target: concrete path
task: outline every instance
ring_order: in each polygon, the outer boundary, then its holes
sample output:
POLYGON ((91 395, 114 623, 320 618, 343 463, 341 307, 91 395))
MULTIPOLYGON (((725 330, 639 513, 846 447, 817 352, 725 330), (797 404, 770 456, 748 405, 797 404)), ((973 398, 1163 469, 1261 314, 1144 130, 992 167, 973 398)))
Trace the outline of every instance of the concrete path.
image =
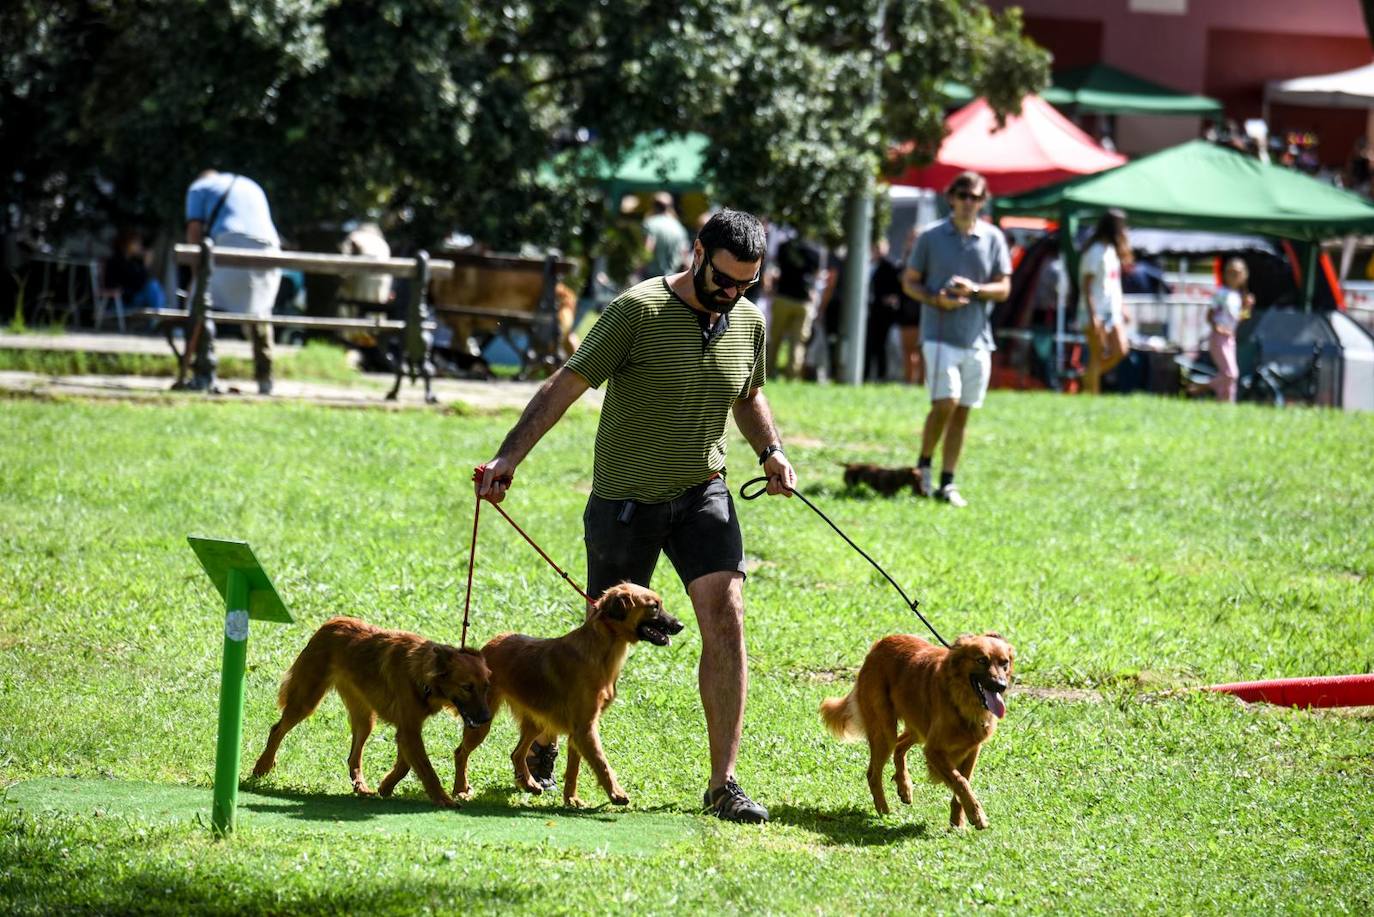
MULTIPOLYGON (((356 383, 344 384, 277 379, 270 399, 257 395, 253 381, 236 379, 220 380, 221 395, 170 391, 172 378, 155 376, 55 376, 25 372, 0 372, 0 393, 43 398, 106 398, 149 401, 206 398, 252 402, 275 400, 299 401, 331 406, 389 410, 402 409, 444 410, 456 404, 484 411, 522 409, 542 384, 537 381, 435 379, 433 388, 439 405, 424 404, 422 383, 403 382, 396 402, 384 400, 395 378, 389 374, 358 374, 356 383)), ((157 336, 83 333, 58 334, 0 334, 0 349, 66 350, 93 353, 144 353, 168 355, 167 343, 157 336)), ((251 345, 242 340, 220 340, 215 345, 221 354, 251 359, 251 345)), ((580 402, 599 409, 603 393, 593 389, 580 402)), ((299 348, 275 344, 277 353, 290 352, 299 348)))

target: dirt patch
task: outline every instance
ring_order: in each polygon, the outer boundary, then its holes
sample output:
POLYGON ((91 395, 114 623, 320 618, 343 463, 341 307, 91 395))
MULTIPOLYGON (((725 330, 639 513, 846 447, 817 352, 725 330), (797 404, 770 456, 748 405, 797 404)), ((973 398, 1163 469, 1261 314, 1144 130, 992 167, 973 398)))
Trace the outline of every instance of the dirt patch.
POLYGON ((1029 697, 1034 699, 1059 702, 1092 703, 1099 703, 1103 700, 1100 692, 1087 689, 1049 687, 1018 685, 1014 685, 1008 690, 1011 695, 1029 697))

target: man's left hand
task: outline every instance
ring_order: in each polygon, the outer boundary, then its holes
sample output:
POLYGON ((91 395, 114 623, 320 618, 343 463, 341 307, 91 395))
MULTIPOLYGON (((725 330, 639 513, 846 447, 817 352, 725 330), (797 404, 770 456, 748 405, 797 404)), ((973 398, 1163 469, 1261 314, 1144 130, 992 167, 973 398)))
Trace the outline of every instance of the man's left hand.
POLYGON ((782 494, 790 498, 796 487, 796 475, 794 470, 784 454, 780 452, 775 452, 766 459, 763 467, 768 480, 767 493, 771 495, 782 494))

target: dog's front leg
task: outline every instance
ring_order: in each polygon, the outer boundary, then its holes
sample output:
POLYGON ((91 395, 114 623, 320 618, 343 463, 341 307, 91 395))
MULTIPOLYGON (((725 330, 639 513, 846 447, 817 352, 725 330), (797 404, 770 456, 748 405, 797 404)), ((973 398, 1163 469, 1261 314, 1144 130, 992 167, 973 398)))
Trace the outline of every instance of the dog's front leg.
POLYGON ((471 754, 485 739, 490 729, 490 721, 479 727, 465 727, 462 741, 454 752, 455 775, 453 789, 453 795, 457 798, 471 798, 471 789, 467 774, 467 763, 471 754))
POLYGON ((424 745, 419 726, 411 724, 397 727, 397 742, 399 750, 422 783, 430 799, 439 807, 455 807, 455 802, 443 788, 431 763, 424 745))
POLYGON ((600 742, 595 722, 568 736, 581 756, 587 760, 591 768, 596 775, 599 783, 614 805, 626 805, 629 801, 628 796, 620 785, 607 760, 600 742))
MULTIPOLYGON (((943 752, 934 752, 928 744, 924 752, 930 771, 949 787, 955 795, 951 805, 951 827, 959 827, 963 824, 962 818, 956 817, 956 804, 961 810, 960 815, 966 815, 975 828, 983 829, 988 826, 987 818, 974 794, 967 779, 949 760, 943 752)), ((971 765, 976 759, 976 748, 961 764, 966 764, 971 772, 971 765)))
POLYGON ((581 807, 585 804, 577 796, 577 783, 580 769, 581 757, 574 742, 569 742, 567 750, 567 760, 564 777, 564 787, 563 792, 565 805, 575 807, 581 807))

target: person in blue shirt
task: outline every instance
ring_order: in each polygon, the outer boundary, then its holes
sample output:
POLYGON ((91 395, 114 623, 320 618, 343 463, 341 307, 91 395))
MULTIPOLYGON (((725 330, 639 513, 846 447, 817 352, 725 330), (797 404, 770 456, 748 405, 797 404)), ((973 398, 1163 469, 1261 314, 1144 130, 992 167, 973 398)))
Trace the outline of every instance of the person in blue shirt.
MULTIPOLYGON (((218 247, 280 251, 280 240, 265 192, 257 182, 244 175, 218 172, 212 169, 201 173, 187 190, 185 212, 187 241, 196 245, 208 236, 218 247)), ((269 319, 276 300, 281 278, 281 269, 233 268, 217 267, 211 275, 210 308, 269 319)), ((245 325, 253 350, 255 373, 260 395, 272 392, 272 327, 267 322, 245 325)), ((213 384, 213 358, 207 361, 211 368, 208 374, 198 374, 194 387, 212 388, 213 384)), ((203 347, 212 351, 214 328, 208 320, 200 336, 203 347)))

